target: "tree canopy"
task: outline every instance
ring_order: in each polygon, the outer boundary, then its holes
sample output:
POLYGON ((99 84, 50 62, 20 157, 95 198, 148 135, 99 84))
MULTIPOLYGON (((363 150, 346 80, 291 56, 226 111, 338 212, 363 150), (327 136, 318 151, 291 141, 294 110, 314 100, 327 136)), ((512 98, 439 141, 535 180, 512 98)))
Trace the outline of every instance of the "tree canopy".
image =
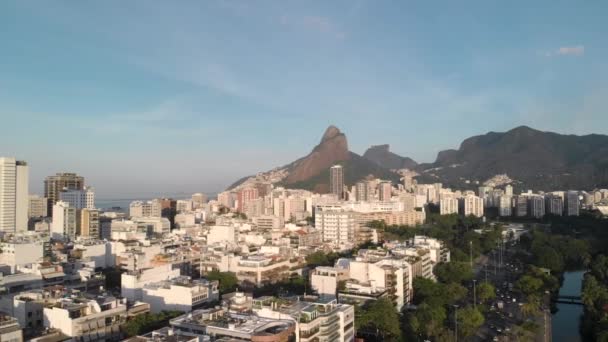
POLYGON ((365 306, 357 308, 356 323, 357 328, 364 331, 376 332, 376 335, 383 341, 399 341, 402 335, 400 325, 399 316, 392 302, 388 298, 384 298, 371 302, 365 306))

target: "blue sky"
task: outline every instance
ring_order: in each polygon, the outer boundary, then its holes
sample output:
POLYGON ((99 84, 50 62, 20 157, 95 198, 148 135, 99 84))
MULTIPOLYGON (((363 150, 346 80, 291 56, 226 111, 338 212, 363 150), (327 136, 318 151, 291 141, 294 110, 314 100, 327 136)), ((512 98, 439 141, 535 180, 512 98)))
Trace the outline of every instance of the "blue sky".
POLYGON ((361 154, 371 144, 390 143, 392 151, 425 162, 433 161, 439 150, 458 147, 463 138, 491 131, 504 131, 523 124, 544 130, 579 134, 608 133, 608 86, 607 1, 355 1, 64 1, 46 2, 0 1, 0 155, 16 156, 31 163, 31 189, 40 191, 44 176, 60 171, 78 171, 105 197, 181 191, 218 191, 241 176, 284 164, 308 153, 330 123, 346 132, 351 150, 361 154))

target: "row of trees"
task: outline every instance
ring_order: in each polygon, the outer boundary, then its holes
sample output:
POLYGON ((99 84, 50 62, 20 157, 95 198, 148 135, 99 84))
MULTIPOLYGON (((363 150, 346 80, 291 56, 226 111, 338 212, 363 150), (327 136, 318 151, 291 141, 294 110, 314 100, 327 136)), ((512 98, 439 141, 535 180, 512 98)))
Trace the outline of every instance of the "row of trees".
MULTIPOLYGON (((469 300, 472 295, 467 288, 473 278, 473 273, 469 263, 459 262, 453 262, 436 265, 435 272, 438 282, 418 277, 414 281, 414 297, 413 302, 416 306, 416 310, 410 311, 405 314, 404 334, 408 336, 408 340, 424 340, 447 341, 453 339, 454 318, 456 318, 458 329, 458 336, 463 337, 468 337, 474 334, 485 321, 483 311, 487 308, 483 305, 470 305, 469 300), (457 305, 459 308, 456 316, 455 313, 457 305)), ((482 304, 487 302, 495 297, 495 287, 489 283, 481 283, 477 288, 477 301, 482 304)))
POLYGON ((608 341, 608 257, 602 254, 594 258, 589 271, 585 276, 583 281, 582 298, 584 305, 584 313, 582 321, 581 330, 584 335, 590 339, 597 341, 608 341))
POLYGON ((548 234, 537 229, 534 229, 529 236, 523 236, 521 240, 523 248, 531 252, 530 258, 526 261, 533 265, 549 269, 554 273, 561 273, 566 270, 579 269, 587 267, 591 258, 591 246, 587 240, 579 239, 557 234, 548 234))

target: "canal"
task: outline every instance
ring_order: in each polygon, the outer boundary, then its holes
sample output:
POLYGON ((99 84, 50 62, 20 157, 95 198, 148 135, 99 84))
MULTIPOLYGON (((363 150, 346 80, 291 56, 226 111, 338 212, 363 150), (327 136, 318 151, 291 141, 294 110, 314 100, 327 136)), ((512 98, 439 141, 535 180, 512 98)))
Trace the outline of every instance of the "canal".
MULTIPOLYGON (((579 331, 579 326, 580 318, 583 313, 583 307, 579 305, 563 304, 557 304, 558 311, 552 316, 552 335, 553 341, 558 341, 577 342, 582 340, 579 331)), ((560 295, 565 295, 580 296, 582 289, 582 282, 585 271, 576 271, 574 272, 568 272, 564 273, 564 280, 559 292, 560 295)))

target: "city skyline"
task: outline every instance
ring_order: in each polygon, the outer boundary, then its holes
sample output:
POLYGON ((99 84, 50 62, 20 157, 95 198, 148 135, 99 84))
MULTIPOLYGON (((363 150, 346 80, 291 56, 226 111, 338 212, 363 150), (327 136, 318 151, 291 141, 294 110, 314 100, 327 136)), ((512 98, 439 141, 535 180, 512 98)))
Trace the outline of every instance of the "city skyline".
POLYGON ((42 178, 60 172, 75 172, 86 177, 102 196, 138 196, 143 193, 219 191, 240 177, 277 167, 307 153, 325 127, 333 123, 348 133, 351 150, 360 154, 371 145, 389 143, 393 151, 421 162, 433 161, 438 151, 456 147, 466 137, 492 131, 504 131, 523 124, 539 129, 571 134, 603 133, 608 121, 603 111, 608 69, 602 64, 608 54, 602 40, 607 25, 603 19, 606 3, 570 5, 545 1, 531 6, 523 2, 499 5, 474 2, 469 6, 445 4, 440 9, 427 4, 380 5, 370 2, 313 2, 302 5, 222 1, 202 3, 186 2, 178 7, 159 2, 133 3, 127 5, 59 2, 51 9, 24 2, 0 3, 0 18, 5 28, 0 33, 8 53, 0 56, 0 117, 11 130, 0 136, 0 155, 14 156, 31 164, 31 192, 42 193, 42 178))

